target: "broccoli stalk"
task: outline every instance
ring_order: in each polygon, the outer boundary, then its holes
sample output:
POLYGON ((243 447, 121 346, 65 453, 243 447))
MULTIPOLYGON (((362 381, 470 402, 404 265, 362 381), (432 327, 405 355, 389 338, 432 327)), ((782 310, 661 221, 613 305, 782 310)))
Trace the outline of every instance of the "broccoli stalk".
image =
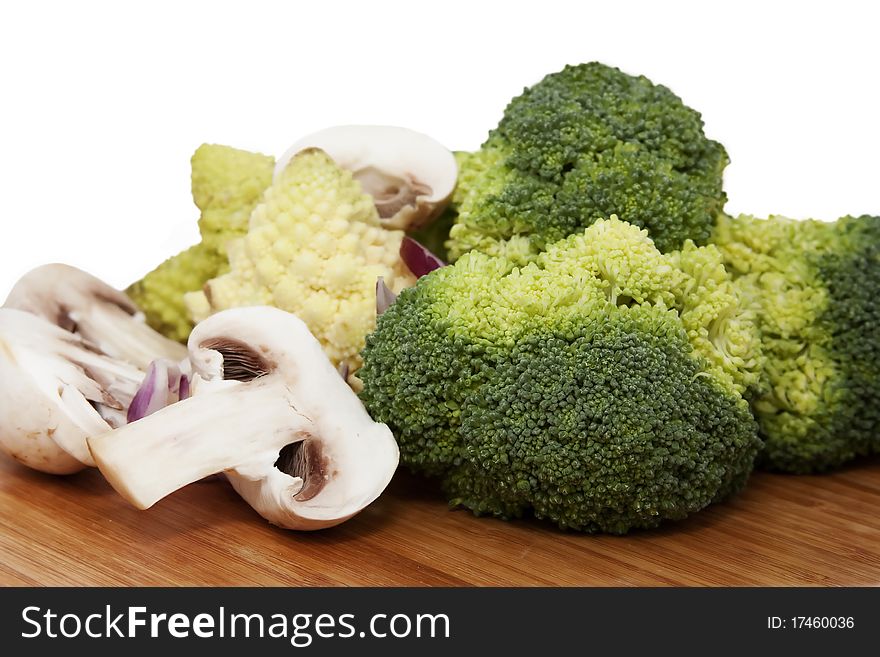
POLYGON ((744 394, 756 385, 761 369, 759 334, 754 320, 723 267, 718 249, 686 243, 681 253, 661 255, 645 231, 612 217, 551 246, 531 263, 519 268, 509 259, 473 252, 423 277, 382 314, 364 349, 362 398, 374 418, 390 425, 400 443, 402 462, 415 471, 441 477, 449 500, 478 513, 513 518, 529 510, 566 528, 617 533, 682 518, 738 490, 745 483, 761 443, 744 394))

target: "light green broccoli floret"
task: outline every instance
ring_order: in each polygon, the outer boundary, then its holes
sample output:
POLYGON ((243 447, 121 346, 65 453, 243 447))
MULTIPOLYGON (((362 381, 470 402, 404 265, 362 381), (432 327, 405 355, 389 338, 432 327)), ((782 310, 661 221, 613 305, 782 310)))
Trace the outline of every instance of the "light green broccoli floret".
POLYGON ((201 289, 206 282, 228 270, 227 244, 247 230, 249 215, 272 180, 274 158, 225 146, 205 144, 198 148, 192 158, 192 194, 196 205, 201 211, 199 228, 202 239, 200 243, 169 259, 125 291, 144 312, 149 325, 170 338, 185 341, 193 325, 183 299, 185 293, 201 289))
POLYGON ((880 217, 844 217, 836 222, 798 221, 777 216, 764 220, 742 215, 738 218, 721 217, 713 238, 740 288, 752 299, 759 312, 766 362, 762 391, 752 403, 766 445, 759 462, 770 469, 801 473, 829 470, 861 455, 880 451, 880 278, 880 217))
POLYGON ((415 471, 440 477, 450 501, 478 513, 512 518, 529 510, 566 528, 619 533, 683 517, 733 493, 745 483, 760 445, 755 422, 743 394, 756 384, 760 368, 760 338, 750 313, 723 268, 718 250, 685 243, 682 253, 661 254, 643 230, 612 217, 553 245, 522 268, 508 259, 472 252, 422 278, 381 315, 376 331, 368 337, 364 354, 362 398, 374 419, 388 423, 399 441, 402 462, 415 471))
POLYGON ((721 145, 704 137, 702 118, 665 87, 598 63, 570 66, 547 77, 510 102, 501 121, 478 152, 459 156, 460 179, 452 201, 457 215, 447 246, 452 260, 473 249, 521 262, 529 261, 548 244, 582 230, 601 217, 615 214, 625 221, 648 229, 657 247, 664 252, 681 248, 687 238, 700 245, 708 241, 716 216, 726 202, 721 176, 729 158, 721 145))

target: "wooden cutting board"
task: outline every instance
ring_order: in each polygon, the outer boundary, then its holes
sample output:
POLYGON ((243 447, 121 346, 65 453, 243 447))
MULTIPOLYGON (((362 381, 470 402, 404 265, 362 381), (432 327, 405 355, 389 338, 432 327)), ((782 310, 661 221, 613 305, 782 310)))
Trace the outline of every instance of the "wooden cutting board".
POLYGON ((803 585, 879 585, 880 576, 880 459, 868 460, 832 475, 805 477, 756 473, 746 490, 730 502, 710 508, 682 522, 621 537, 569 534, 535 521, 508 522, 476 517, 463 510, 450 511, 433 485, 400 471, 388 491, 363 513, 339 527, 315 533, 296 533, 273 528, 258 516, 219 478, 194 484, 143 512, 128 506, 93 469, 67 478, 42 475, 0 457, 0 585, 803 585))

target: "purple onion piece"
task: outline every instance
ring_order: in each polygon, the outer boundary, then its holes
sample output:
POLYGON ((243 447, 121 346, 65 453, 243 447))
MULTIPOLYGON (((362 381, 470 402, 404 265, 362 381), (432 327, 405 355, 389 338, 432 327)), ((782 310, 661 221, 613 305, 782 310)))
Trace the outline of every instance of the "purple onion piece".
MULTIPOLYGON (((349 374, 349 366, 347 362, 343 362, 338 366, 337 370, 342 378, 347 381, 349 374)), ((377 303, 378 306, 378 300, 377 303)))
POLYGON ((395 301, 397 297, 385 283, 383 277, 377 277, 376 290, 376 312, 378 316, 384 313, 395 301))
POLYGON ((406 235, 401 242, 400 251, 400 256, 404 263, 417 278, 425 275, 436 269, 446 266, 444 262, 422 245, 406 235))
POLYGON ((183 400, 189 398, 190 394, 190 384, 189 377, 183 373, 180 378, 178 394, 179 400, 183 400))
POLYGON ((130 423, 148 415, 148 409, 154 396, 156 397, 157 361, 152 361, 149 366, 145 378, 132 399, 127 412, 127 421, 130 423))
MULTIPOLYGON (((181 376, 180 370, 174 362, 166 359, 158 359, 151 362, 149 366, 143 382, 135 394, 127 411, 127 422, 133 422, 149 415, 180 399, 181 382, 186 378, 181 376)), ((185 386, 188 395, 189 383, 187 379, 185 386)))

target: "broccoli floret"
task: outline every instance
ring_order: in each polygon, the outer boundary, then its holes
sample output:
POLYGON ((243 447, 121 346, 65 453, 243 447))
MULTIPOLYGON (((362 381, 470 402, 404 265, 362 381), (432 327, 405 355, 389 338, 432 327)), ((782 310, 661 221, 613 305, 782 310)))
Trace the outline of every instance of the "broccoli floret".
POLYGON ((856 457, 880 451, 880 241, 880 216, 845 217, 832 223, 811 220, 798 221, 776 216, 764 220, 742 215, 737 218, 721 217, 713 238, 738 284, 754 301, 760 315, 766 361, 763 390, 752 403, 766 445, 758 463, 769 469, 799 473, 827 471, 856 457))
POLYGON ((704 137, 702 118, 667 88, 598 63, 571 66, 548 76, 509 103, 500 122, 478 152, 459 157, 459 182, 453 200, 458 216, 447 246, 452 260, 473 249, 525 263, 554 241, 580 231, 599 218, 615 214, 623 220, 648 229, 657 247, 664 252, 681 248, 687 238, 700 245, 708 241, 716 216, 727 200, 722 188, 722 172, 729 160, 723 146, 704 137))
POLYGON ((206 281, 222 274, 228 270, 227 246, 230 241, 244 234, 247 228, 249 215, 272 180, 274 161, 272 157, 220 145, 204 144, 198 148, 192 157, 192 193, 195 204, 201 211, 199 222, 201 242, 165 261, 139 281, 131 285, 126 292, 143 311, 148 325, 171 339, 185 341, 194 326, 184 302, 184 293, 200 290, 206 281))
POLYGON ((613 217, 549 247, 532 262, 520 268, 508 259, 472 252, 418 280, 380 318, 364 349, 362 398, 374 418, 390 425, 400 444, 402 462, 415 471, 441 477, 448 499, 477 513, 514 518, 529 510, 568 529, 620 533, 683 517, 733 493, 745 483, 760 445, 755 422, 743 393, 755 386, 761 367, 759 333, 713 247, 697 247, 688 241, 681 253, 661 255, 645 232, 613 217))

